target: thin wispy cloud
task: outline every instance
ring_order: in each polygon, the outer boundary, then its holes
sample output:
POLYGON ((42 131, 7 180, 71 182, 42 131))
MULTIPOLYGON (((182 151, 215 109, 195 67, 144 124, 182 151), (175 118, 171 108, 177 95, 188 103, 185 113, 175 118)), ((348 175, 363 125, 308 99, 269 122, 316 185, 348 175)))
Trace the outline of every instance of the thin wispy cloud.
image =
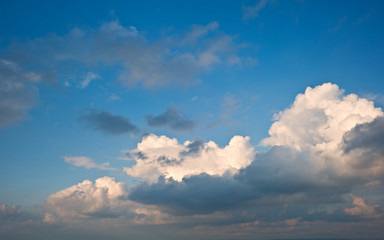
POLYGON ((63 157, 65 161, 66 162, 77 167, 83 167, 89 169, 94 168, 102 170, 112 170, 116 171, 117 169, 109 167, 110 163, 109 162, 103 163, 96 163, 90 158, 83 156, 65 156, 63 157))
POLYGON ((259 12, 264 8, 268 5, 267 4, 272 0, 260 0, 253 6, 243 6, 242 11, 243 9, 243 19, 248 19, 255 18, 259 16, 259 12))

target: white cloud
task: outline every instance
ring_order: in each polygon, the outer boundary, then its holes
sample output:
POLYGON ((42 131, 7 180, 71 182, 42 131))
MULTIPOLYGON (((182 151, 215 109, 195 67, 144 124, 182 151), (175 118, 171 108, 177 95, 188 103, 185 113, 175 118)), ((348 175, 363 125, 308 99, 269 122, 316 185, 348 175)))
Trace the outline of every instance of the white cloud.
POLYGON ((89 87, 87 86, 91 83, 90 82, 96 79, 100 78, 98 75, 92 72, 88 72, 86 75, 86 76, 82 82, 81 83, 80 88, 85 89, 83 88, 89 87))
POLYGON ((109 163, 108 162, 99 164, 100 163, 96 163, 91 159, 87 157, 83 156, 64 156, 64 158, 65 162, 78 167, 84 167, 88 169, 93 168, 101 169, 102 170, 117 170, 109 167, 109 163))
POLYGON ((152 182, 156 182, 159 176, 163 176, 166 178, 173 178, 174 180, 181 181, 183 177, 205 173, 211 175, 217 175, 221 176, 225 174, 232 174, 237 173, 239 169, 243 168, 250 164, 254 157, 255 151, 249 142, 250 138, 246 137, 236 136, 231 139, 228 145, 222 148, 212 141, 205 143, 199 140, 193 142, 187 141, 181 144, 174 138, 172 139, 165 136, 158 136, 151 134, 143 138, 142 142, 138 144, 136 149, 129 151, 129 155, 134 159, 135 165, 129 168, 123 168, 128 175, 135 177, 140 177, 145 180, 152 182))
POLYGON ((266 138, 262 141, 262 145, 277 146, 288 146, 293 147, 299 150, 309 147, 314 147, 318 150, 332 152, 338 150, 344 134, 359 124, 371 122, 376 118, 383 115, 382 109, 375 107, 373 102, 363 98, 359 98, 356 94, 343 95, 344 91, 334 84, 329 83, 325 83, 314 88, 308 87, 303 94, 298 94, 295 99, 292 106, 286 109, 275 116, 275 121, 269 129, 269 133, 270 137, 266 138))
POLYGON ((65 189, 51 195, 45 200, 45 207, 52 216, 48 216, 44 219, 51 221, 55 215, 61 218, 85 218, 93 216, 96 217, 109 217, 118 216, 122 214, 120 211, 125 208, 126 200, 124 200, 128 195, 126 183, 122 182, 117 182, 113 177, 103 177, 96 180, 94 184, 90 181, 86 180, 78 184, 65 189))

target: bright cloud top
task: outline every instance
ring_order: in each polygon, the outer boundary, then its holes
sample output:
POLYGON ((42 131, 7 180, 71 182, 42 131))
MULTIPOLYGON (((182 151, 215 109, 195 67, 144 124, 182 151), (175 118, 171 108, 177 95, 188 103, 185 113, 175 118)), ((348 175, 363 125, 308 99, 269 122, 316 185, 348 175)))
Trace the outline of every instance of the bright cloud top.
MULTIPOLYGON (((121 207, 122 201, 120 201, 128 196, 127 187, 124 182, 117 182, 113 177, 103 177, 95 180, 95 184, 88 180, 86 180, 78 184, 65 189, 49 196, 46 200, 45 206, 50 213, 62 218, 69 218, 76 217, 85 218, 93 216, 100 217, 111 217, 119 214, 119 207, 121 207)), ((52 214, 50 218, 52 221, 52 214)))
POLYGON ((255 152, 254 147, 249 143, 250 137, 235 136, 231 139, 228 145, 222 148, 212 141, 205 143, 201 140, 187 141, 182 144, 178 143, 177 139, 164 136, 158 136, 151 134, 143 138, 142 142, 138 144, 136 149, 129 151, 129 156, 131 156, 136 163, 132 168, 123 168, 127 174, 133 177, 139 177, 151 182, 156 182, 159 177, 172 178, 178 181, 182 181, 183 177, 205 173, 211 175, 217 175, 221 176, 225 174, 234 174, 240 169, 245 167, 252 162, 255 152))
POLYGON ((276 123, 273 123, 269 131, 270 136, 262 141, 262 145, 277 146, 288 146, 293 147, 299 150, 311 146, 315 147, 320 150, 329 151, 335 151, 341 142, 343 135, 358 124, 372 122, 376 117, 383 116, 383 111, 379 108, 375 108, 373 102, 363 98, 359 98, 356 94, 343 95, 344 91, 334 84, 328 83, 313 88, 308 87, 303 94, 297 94, 294 102, 291 107, 286 109, 275 116, 276 123))

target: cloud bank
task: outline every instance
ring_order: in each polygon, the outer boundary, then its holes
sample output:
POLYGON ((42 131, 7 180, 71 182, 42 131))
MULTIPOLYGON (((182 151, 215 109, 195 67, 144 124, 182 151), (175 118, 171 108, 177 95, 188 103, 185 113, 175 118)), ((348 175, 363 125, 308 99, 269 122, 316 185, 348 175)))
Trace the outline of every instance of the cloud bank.
MULTIPOLYGON (((110 185, 99 190, 100 186, 87 181, 50 196, 46 203, 60 210, 51 211, 57 216, 66 217, 65 214, 78 214, 86 216, 116 213, 113 199, 123 199, 131 205, 119 205, 131 210, 135 215, 136 223, 140 222, 140 213, 151 212, 153 218, 157 215, 157 224, 163 224, 175 219, 196 226, 236 226, 244 230, 244 224, 253 229, 259 229, 262 224, 283 225, 287 228, 303 227, 328 222, 349 224, 369 221, 373 224, 380 224, 384 211, 382 191, 384 176, 384 155, 381 142, 384 137, 383 126, 383 112, 370 101, 353 94, 345 95, 336 84, 327 83, 313 88, 308 87, 303 94, 298 94, 291 106, 277 114, 267 137, 260 142, 271 147, 266 152, 257 152, 249 142, 249 137, 234 136, 226 146, 220 147, 212 141, 206 142, 199 139, 179 143, 177 139, 164 136, 146 135, 135 149, 126 152, 127 158, 134 161, 133 166, 124 168, 125 173, 141 180, 127 190, 121 190, 117 197, 108 197, 106 190, 110 185), (79 201, 75 213, 66 209, 70 203, 79 201), (131 206, 139 204, 140 208, 131 206), (97 195, 92 193, 101 191, 97 195)), ((114 180, 107 178, 101 181, 116 184, 114 180)))

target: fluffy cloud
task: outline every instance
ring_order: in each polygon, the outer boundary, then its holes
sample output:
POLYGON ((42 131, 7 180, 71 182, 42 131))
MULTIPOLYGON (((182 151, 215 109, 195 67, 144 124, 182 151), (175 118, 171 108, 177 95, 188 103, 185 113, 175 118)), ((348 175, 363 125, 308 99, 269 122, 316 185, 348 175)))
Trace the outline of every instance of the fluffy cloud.
POLYGON ((281 112, 275 116, 275 121, 272 125, 269 131, 270 136, 262 141, 262 144, 273 146, 288 146, 293 147, 299 150, 312 146, 322 151, 337 151, 345 133, 353 128, 358 124, 370 122, 379 116, 383 116, 383 111, 379 108, 375 108, 373 102, 363 98, 359 98, 356 94, 343 95, 344 90, 339 89, 338 85, 328 83, 313 88, 308 87, 303 94, 297 95, 291 107, 281 112))
POLYGON ((87 113, 79 118, 80 121, 85 122, 85 126, 104 133, 107 134, 115 135, 129 133, 138 133, 138 127, 134 125, 130 121, 130 119, 122 116, 112 114, 106 111, 102 111, 92 110, 87 113))
POLYGON ((292 105, 280 113, 271 127, 269 137, 261 142, 271 146, 266 152, 257 152, 249 142, 249 137, 234 136, 226 147, 220 147, 212 141, 206 142, 199 139, 179 143, 177 139, 152 134, 145 136, 135 149, 127 151, 127 157, 135 162, 132 166, 123 169, 128 175, 143 179, 128 191, 123 190, 114 197, 108 196, 110 186, 122 184, 108 178, 97 179, 94 185, 89 180, 52 195, 47 200, 47 206, 52 206, 50 213, 60 217, 71 216, 83 217, 98 216, 113 216, 118 211, 131 211, 133 222, 140 224, 147 223, 165 223, 172 218, 193 224, 212 225, 227 225, 245 223, 256 225, 261 222, 279 223, 290 228, 301 225, 330 221, 337 222, 381 221, 383 209, 382 202, 382 184, 384 177, 384 159, 381 144, 383 137, 383 113, 381 109, 375 108, 372 102, 352 94, 344 96, 337 85, 327 83, 313 88, 307 88, 304 94, 299 94, 292 105), (109 181, 108 187, 100 187, 98 182, 109 181))
POLYGON ((254 154, 254 149, 249 142, 250 138, 246 137, 236 136, 231 139, 228 145, 223 148, 220 147, 212 141, 205 143, 201 140, 187 141, 181 144, 174 138, 172 139, 165 136, 158 136, 151 134, 144 137, 141 143, 138 144, 136 149, 129 151, 129 156, 135 161, 135 165, 130 168, 123 168, 128 175, 135 177, 140 177, 145 180, 152 182, 156 182, 159 177, 171 178, 177 181, 181 181, 185 177, 191 175, 196 175, 204 173, 211 175, 235 174, 240 169, 245 167, 252 162, 254 154))
POLYGON ((65 189, 51 195, 46 199, 45 206, 47 210, 51 215, 46 217, 47 222, 53 220, 55 215, 61 218, 78 218, 99 217, 115 217, 121 215, 121 212, 125 203, 124 199, 127 198, 128 193, 126 184, 122 182, 116 182, 115 178, 107 177, 96 179, 95 184, 88 180, 86 180, 78 184, 65 189))
POLYGON ((196 122, 192 120, 186 119, 183 115, 177 108, 173 107, 169 107, 164 113, 157 115, 150 115, 146 117, 147 123, 149 126, 153 127, 157 127, 168 126, 173 130, 189 130, 193 129, 196 125, 197 124, 196 122))
POLYGON ((246 62, 248 58, 239 56, 238 50, 242 45, 236 43, 233 37, 218 31, 218 22, 213 22, 203 26, 195 25, 183 36, 178 36, 170 34, 167 38, 149 39, 134 26, 123 26, 116 20, 103 23, 98 29, 89 30, 75 28, 67 34, 62 36, 53 35, 49 37, 41 38, 21 44, 13 44, 7 51, 8 56, 16 61, 22 60, 36 69, 43 71, 49 70, 57 71, 59 75, 77 79, 85 73, 89 72, 79 86, 84 89, 95 78, 102 77, 93 73, 94 68, 102 66, 106 69, 119 69, 118 78, 122 84, 127 87, 141 86, 150 88, 174 84, 183 86, 198 83, 199 74, 220 65, 232 65, 236 59, 235 63, 246 62), (196 46, 198 39, 200 44, 196 46))
POLYGON ((351 212, 355 212, 364 205, 356 206, 356 210, 345 211, 347 203, 343 196, 364 188, 373 182, 379 183, 384 176, 382 150, 379 146, 383 135, 381 130, 383 111, 379 108, 375 108, 372 102, 352 94, 344 96, 337 85, 327 83, 313 88, 307 88, 304 94, 299 94, 292 105, 278 115, 269 132, 270 136, 261 142, 267 145, 272 145, 268 151, 255 153, 246 138, 237 136, 232 139, 230 144, 223 149, 213 148, 219 152, 228 149, 234 150, 235 154, 207 154, 206 148, 213 142, 196 144, 195 156, 190 161, 180 154, 191 143, 179 144, 176 139, 151 135, 141 143, 130 154, 136 162, 135 166, 124 169, 129 175, 150 180, 135 187, 129 196, 132 200, 146 204, 159 206, 173 214, 204 214, 245 208, 255 214, 252 220, 283 220, 300 218, 304 220, 327 220, 338 219, 345 222, 352 217, 351 212), (232 174, 224 174, 227 170, 220 171, 215 170, 229 162, 235 163, 243 158, 238 167, 233 168, 232 174), (194 171, 190 162, 195 163, 200 171, 194 171), (267 212, 257 206, 270 206, 267 212), (287 204, 292 204, 289 208, 283 207, 287 204), (280 214, 283 208, 286 214, 280 214), (300 207, 295 205, 300 202, 300 207), (159 175, 159 181, 155 182, 159 175), (241 144, 231 144, 237 142, 241 144))
POLYGON ((81 156, 65 156, 64 158, 65 162, 66 162, 75 166, 80 167, 84 167, 88 169, 91 168, 95 168, 103 170, 117 170, 109 167, 109 163, 108 162, 100 164, 98 163, 96 163, 91 159, 87 157, 81 156))

